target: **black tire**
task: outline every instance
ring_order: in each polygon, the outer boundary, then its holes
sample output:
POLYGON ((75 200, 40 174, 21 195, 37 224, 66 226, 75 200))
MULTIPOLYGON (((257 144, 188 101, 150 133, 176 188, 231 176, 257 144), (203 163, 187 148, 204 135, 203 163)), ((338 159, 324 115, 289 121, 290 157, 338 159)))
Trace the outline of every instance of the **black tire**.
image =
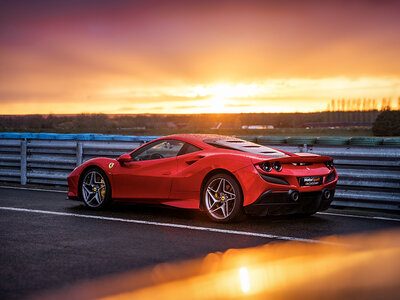
POLYGON ((224 173, 218 173, 209 178, 204 185, 202 193, 202 206, 206 212, 209 218, 216 222, 225 223, 241 219, 244 215, 243 204, 243 198, 240 186, 236 179, 231 175, 224 173))
POLYGON ((99 210, 103 209, 107 207, 112 204, 111 193, 111 186, 108 178, 104 171, 97 167, 90 167, 82 173, 79 187, 79 191, 80 199, 84 202, 85 206, 93 210, 99 210))

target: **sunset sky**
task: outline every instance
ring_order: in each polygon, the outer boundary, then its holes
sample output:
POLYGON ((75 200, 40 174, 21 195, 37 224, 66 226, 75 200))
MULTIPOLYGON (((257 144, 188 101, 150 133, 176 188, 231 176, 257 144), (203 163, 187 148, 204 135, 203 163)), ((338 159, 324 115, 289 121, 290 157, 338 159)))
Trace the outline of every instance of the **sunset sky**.
POLYGON ((277 112, 325 110, 331 99, 348 98, 392 98, 395 109, 400 95, 400 1, 207 1, 190 1, 64 0, 1 0, 0 5, 0 114, 61 113, 192 113, 215 112, 277 112))

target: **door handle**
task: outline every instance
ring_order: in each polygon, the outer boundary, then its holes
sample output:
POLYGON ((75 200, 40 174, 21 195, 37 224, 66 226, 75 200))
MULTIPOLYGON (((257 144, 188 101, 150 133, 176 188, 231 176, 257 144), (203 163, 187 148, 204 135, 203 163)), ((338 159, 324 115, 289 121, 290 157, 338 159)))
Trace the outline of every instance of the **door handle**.
POLYGON ((171 175, 171 172, 169 171, 162 173, 162 175, 171 175))
POLYGON ((203 156, 195 156, 197 157, 193 157, 189 159, 185 160, 185 164, 186 162, 189 166, 190 165, 194 163, 203 158, 205 157, 203 156))

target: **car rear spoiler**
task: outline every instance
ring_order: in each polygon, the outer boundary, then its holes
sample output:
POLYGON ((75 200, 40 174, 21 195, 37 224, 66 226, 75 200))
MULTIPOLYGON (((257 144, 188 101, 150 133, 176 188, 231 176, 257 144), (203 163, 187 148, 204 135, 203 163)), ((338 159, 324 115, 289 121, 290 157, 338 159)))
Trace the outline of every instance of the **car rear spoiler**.
POLYGON ((304 154, 306 155, 299 155, 287 157, 275 158, 266 159, 264 158, 255 159, 254 157, 252 160, 254 164, 257 164, 266 161, 273 162, 278 161, 282 164, 297 163, 322 163, 328 161, 333 161, 333 158, 328 156, 310 155, 304 154))

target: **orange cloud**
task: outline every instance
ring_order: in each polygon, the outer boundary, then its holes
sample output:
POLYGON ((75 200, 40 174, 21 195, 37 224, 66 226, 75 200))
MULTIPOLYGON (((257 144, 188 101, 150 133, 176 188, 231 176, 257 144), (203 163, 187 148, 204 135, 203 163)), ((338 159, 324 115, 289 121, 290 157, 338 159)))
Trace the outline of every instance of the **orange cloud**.
POLYGON ((0 108, 2 113, 35 113, 62 112, 67 108, 72 113, 83 112, 117 112, 119 107, 134 105, 135 112, 187 112, 168 108, 184 106, 198 106, 191 97, 185 96, 197 86, 211 87, 224 84, 233 87, 240 85, 257 85, 261 89, 249 97, 226 95, 228 107, 243 107, 244 111, 268 110, 273 100, 275 108, 286 107, 285 101, 291 101, 292 110, 307 110, 324 109, 332 97, 398 97, 400 80, 400 34, 399 3, 386 1, 279 1, 203 1, 198 3, 189 1, 148 1, 141 3, 118 0, 112 2, 91 0, 72 2, 61 2, 46 0, 30 1, 0 2, 0 108), (171 102, 171 105, 158 105, 162 102, 171 102), (153 107, 166 107, 158 111, 153 107))

